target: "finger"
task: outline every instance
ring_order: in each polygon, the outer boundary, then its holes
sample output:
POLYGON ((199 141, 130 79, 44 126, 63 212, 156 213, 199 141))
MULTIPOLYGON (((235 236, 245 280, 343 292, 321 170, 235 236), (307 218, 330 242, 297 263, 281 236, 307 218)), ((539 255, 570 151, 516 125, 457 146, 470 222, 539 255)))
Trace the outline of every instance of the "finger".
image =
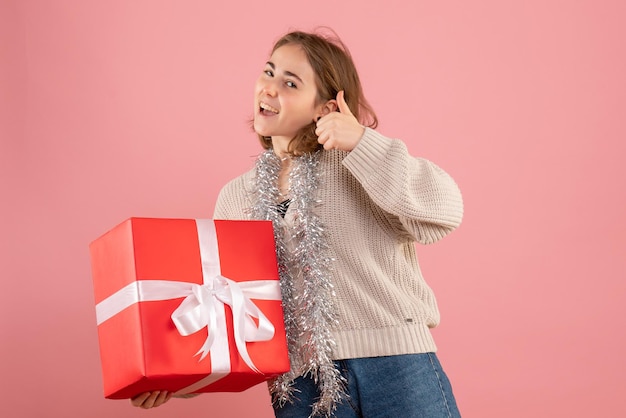
POLYGON ((325 135, 323 134, 327 131, 320 125, 318 125, 315 130, 316 137, 317 135, 318 137, 318 142, 320 142, 320 139, 325 135))
POLYGON ((153 391, 148 398, 144 401, 143 405, 141 405, 142 408, 147 409, 159 406, 162 402, 159 401, 161 397, 161 394, 166 391, 153 391))
POLYGON ((316 133, 317 135, 317 131, 321 129, 327 122, 328 120, 332 115, 332 113, 336 113, 337 112, 332 112, 328 114, 318 118, 316 122, 315 121, 316 127, 316 133))
POLYGON ((329 140, 328 140, 323 143, 323 148, 326 150, 331 150, 336 148, 335 145, 335 141, 329 140))
POLYGON ((151 393, 149 392, 144 392, 131 399, 131 404, 134 406, 139 407, 150 397, 151 393))
POLYGON ((154 405, 152 406, 156 407, 159 406, 163 404, 169 400, 171 396, 171 392, 165 391, 161 391, 161 392, 155 400, 154 405))
POLYGON ((354 116, 353 115, 346 101, 345 100, 345 94, 344 90, 340 90, 342 91, 339 91, 336 98, 339 110, 342 114, 346 114, 352 116, 354 116))
POLYGON ((326 132, 322 132, 318 137, 318 143, 323 144, 328 141, 329 137, 328 133, 326 132))
POLYGON ((152 391, 150 395, 144 402, 141 406, 143 408, 148 409, 153 407, 158 396, 159 396, 160 392, 161 391, 152 391))

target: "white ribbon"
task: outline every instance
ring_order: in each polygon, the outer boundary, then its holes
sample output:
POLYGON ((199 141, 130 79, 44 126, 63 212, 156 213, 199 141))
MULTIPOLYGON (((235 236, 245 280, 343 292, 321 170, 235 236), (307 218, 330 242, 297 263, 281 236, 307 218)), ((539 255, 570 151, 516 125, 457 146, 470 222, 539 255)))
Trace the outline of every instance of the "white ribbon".
POLYGON ((273 338, 275 330, 273 325, 251 299, 274 300, 281 300, 280 289, 278 280, 267 280, 236 282, 221 275, 217 237, 213 220, 196 219, 204 284, 174 281, 154 280, 139 280, 131 283, 96 305, 96 313, 98 325, 109 319, 133 304, 144 301, 158 301, 186 297, 171 316, 180 334, 185 337, 208 327, 208 336, 203 345, 195 355, 201 354, 200 362, 211 352, 211 374, 199 381, 177 392, 178 394, 191 393, 224 377, 230 373, 231 369, 227 330, 225 305, 229 305, 232 311, 235 342, 238 351, 244 361, 254 372, 261 373, 252 361, 247 350, 246 342, 267 341, 273 338), (257 318, 257 325, 253 318, 257 318))

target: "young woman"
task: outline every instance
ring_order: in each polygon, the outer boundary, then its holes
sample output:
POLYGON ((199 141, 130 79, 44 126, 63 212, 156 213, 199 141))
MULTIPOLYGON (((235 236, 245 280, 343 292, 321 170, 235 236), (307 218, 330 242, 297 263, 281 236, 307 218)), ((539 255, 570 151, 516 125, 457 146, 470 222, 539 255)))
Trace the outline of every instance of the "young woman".
MULTIPOLYGON (((215 219, 270 219, 274 224, 292 371, 269 383, 277 418, 318 416, 351 417, 460 417, 450 384, 435 354, 436 347, 429 330, 440 322, 436 299, 420 273, 414 243, 430 244, 444 237, 460 224, 464 210, 460 191, 451 177, 430 161, 410 156, 403 141, 388 138, 375 131, 378 120, 364 97, 358 74, 348 51, 338 39, 311 33, 295 32, 286 34, 276 44, 255 85, 253 126, 265 151, 258 157, 255 168, 230 182, 221 190, 215 209, 215 219)), ((132 400, 134 405, 146 408, 160 405, 170 398, 169 392, 145 393, 132 400)))

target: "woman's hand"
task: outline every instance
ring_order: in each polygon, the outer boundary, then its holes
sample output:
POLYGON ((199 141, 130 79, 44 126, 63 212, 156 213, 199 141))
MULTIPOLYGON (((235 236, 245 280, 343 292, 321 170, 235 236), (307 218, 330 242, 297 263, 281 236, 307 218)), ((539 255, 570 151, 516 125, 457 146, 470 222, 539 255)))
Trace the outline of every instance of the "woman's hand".
POLYGON ((146 392, 142 393, 131 399, 131 405, 145 409, 157 407, 165 403, 171 399, 173 392, 163 391, 154 391, 150 392, 146 392))
POLYGON ((335 149, 346 151, 351 151, 357 145, 364 133, 365 129, 351 112, 344 98, 344 91, 340 91, 337 95, 336 100, 339 112, 332 112, 322 117, 317 121, 315 133, 318 137, 318 141, 326 150, 335 149))

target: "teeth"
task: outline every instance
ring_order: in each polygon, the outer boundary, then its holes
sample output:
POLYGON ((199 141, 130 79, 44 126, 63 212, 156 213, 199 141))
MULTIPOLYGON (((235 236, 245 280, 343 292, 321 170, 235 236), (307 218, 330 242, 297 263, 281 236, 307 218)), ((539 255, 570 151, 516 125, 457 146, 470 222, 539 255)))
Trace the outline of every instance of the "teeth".
POLYGON ((263 102, 260 102, 260 107, 265 110, 270 111, 277 114, 279 113, 278 109, 275 108, 263 102))

